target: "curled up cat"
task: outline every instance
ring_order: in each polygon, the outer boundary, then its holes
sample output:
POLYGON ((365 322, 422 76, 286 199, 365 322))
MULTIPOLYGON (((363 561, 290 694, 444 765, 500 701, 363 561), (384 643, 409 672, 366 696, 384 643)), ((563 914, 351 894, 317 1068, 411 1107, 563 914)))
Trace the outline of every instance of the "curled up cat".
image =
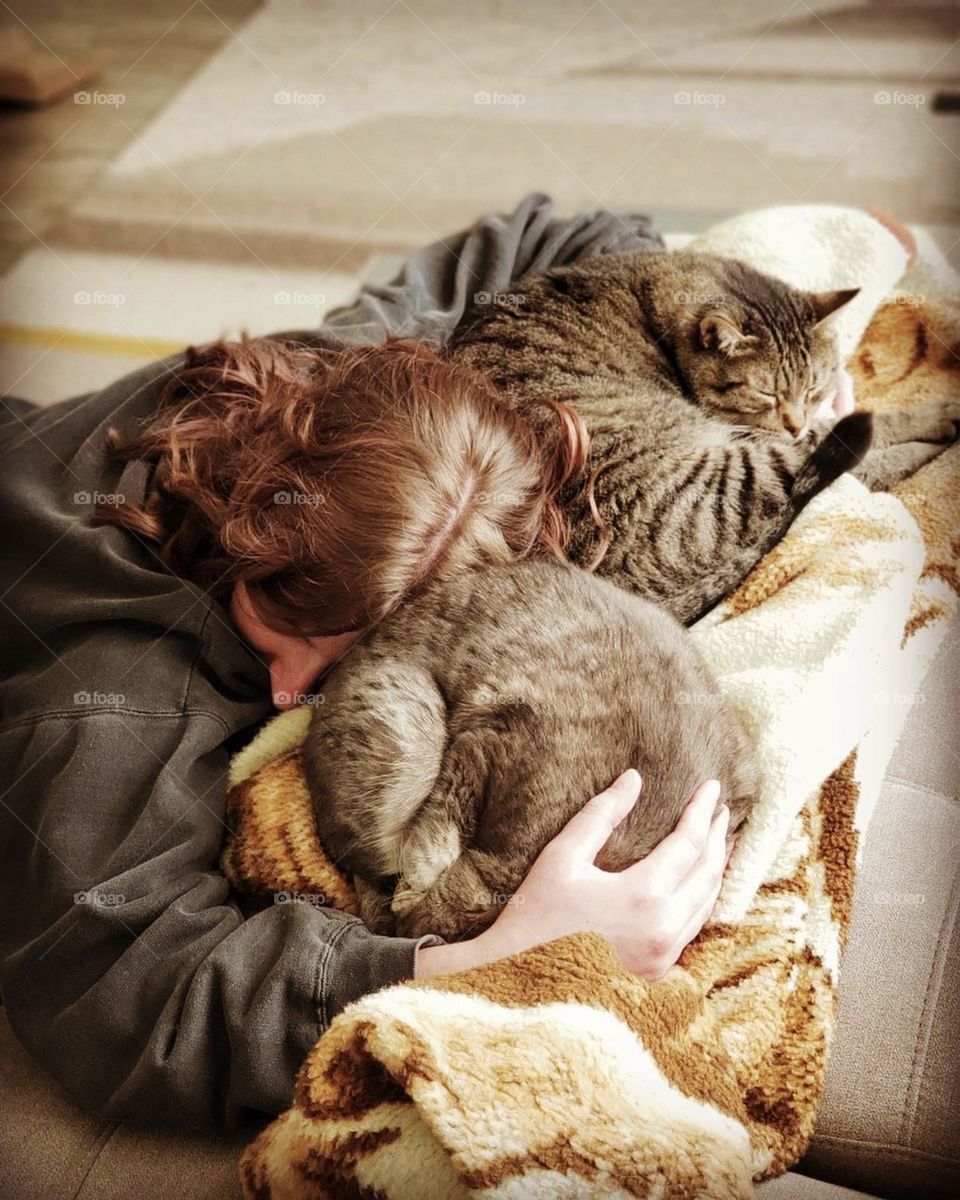
POLYGON ((688 625, 736 587, 783 534, 808 501, 845 471, 855 471, 871 488, 888 488, 944 449, 955 437, 960 398, 875 414, 857 411, 837 422, 829 405, 841 370, 831 318, 857 294, 855 289, 816 294, 802 292, 739 262, 705 254, 650 251, 604 256, 524 280, 503 301, 476 306, 460 321, 451 350, 453 360, 487 374, 547 439, 552 435, 542 402, 545 397, 566 403, 583 417, 591 436, 592 489, 579 484, 565 495, 574 533, 570 558, 583 565, 594 561, 608 542, 597 572, 665 608, 688 625))
POLYGON ((694 790, 707 778, 719 779, 733 834, 747 816, 758 788, 758 770, 751 741, 738 715, 722 695, 686 630, 658 607, 581 570, 551 561, 529 561, 471 572, 431 586, 363 638, 326 678, 303 751, 320 841, 334 865, 352 875, 364 920, 375 930, 414 936, 432 931, 450 940, 472 935, 489 925, 520 884, 537 855, 584 803, 630 766, 639 769, 645 785, 636 806, 612 835, 596 861, 603 868, 616 871, 642 858, 672 830, 694 790))
POLYGON ((874 488, 891 486, 954 439, 960 402, 932 402, 896 412, 851 414, 836 422, 831 403, 841 372, 831 319, 857 292, 803 293, 739 263, 707 255, 648 252, 601 257, 518 283, 506 302, 476 309, 461 322, 450 351, 454 361, 485 373, 546 439, 553 435, 544 398, 565 402, 583 416, 591 437, 591 478, 570 485, 564 498, 572 529, 571 561, 584 565, 598 559, 598 523, 604 531, 596 576, 558 563, 530 562, 484 570, 430 586, 366 636, 328 676, 305 745, 305 765, 321 842, 334 864, 353 876, 364 920, 377 931, 462 938, 488 927, 524 878, 537 855, 582 805, 630 766, 645 779, 641 798, 598 856, 599 867, 616 870, 642 858, 673 828, 694 789, 706 778, 719 778, 733 833, 750 812, 760 775, 750 738, 683 629, 737 586, 816 494, 846 471, 856 470, 874 488))

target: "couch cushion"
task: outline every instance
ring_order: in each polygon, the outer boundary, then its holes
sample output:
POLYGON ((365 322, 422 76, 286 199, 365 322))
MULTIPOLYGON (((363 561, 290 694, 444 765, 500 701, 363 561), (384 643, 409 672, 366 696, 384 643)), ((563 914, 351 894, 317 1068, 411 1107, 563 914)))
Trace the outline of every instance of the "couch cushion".
POLYGON ((251 1128, 230 1141, 187 1135, 168 1135, 139 1130, 83 1113, 51 1078, 44 1074, 15 1039, 4 1011, 0 1009, 0 1151, 0 1196, 10 1200, 171 1200, 236 1200, 240 1195, 236 1165, 243 1147, 256 1130, 251 1128))
POLYGON ((757 1200, 876 1200, 865 1193, 823 1181, 794 1172, 789 1173, 759 1185, 756 1190, 757 1200))
POLYGON ((960 841, 958 730, 960 726, 960 624, 953 625, 944 650, 917 697, 896 750, 865 845, 864 860, 857 884, 850 942, 841 976, 838 1026, 814 1142, 800 1165, 802 1171, 896 1200, 960 1195, 960 841))

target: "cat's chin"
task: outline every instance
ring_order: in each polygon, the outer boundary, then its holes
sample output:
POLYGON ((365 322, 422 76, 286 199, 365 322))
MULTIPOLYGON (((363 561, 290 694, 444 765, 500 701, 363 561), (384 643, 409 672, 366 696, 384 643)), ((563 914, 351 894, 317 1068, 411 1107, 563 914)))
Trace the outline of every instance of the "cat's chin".
POLYGON ((748 434, 756 438, 765 438, 782 442, 785 439, 791 442, 798 441, 802 436, 803 431, 796 435, 789 434, 782 426, 771 428, 765 426, 742 423, 731 426, 740 433, 748 434))
POLYGON ((738 419, 733 419, 729 410, 712 409, 708 408, 710 415, 724 426, 738 433, 751 435, 764 434, 774 437, 782 437, 784 433, 782 426, 778 429, 770 429, 745 419, 745 414, 741 413, 736 414, 738 419))

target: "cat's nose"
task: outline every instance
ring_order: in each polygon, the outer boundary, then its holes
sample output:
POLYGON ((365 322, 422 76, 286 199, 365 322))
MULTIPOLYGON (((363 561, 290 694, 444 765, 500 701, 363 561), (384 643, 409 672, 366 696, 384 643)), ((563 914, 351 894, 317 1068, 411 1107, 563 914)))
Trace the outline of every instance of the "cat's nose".
POLYGON ((786 412, 782 417, 783 425, 787 432, 794 436, 798 435, 803 427, 802 423, 799 422, 797 418, 786 412))

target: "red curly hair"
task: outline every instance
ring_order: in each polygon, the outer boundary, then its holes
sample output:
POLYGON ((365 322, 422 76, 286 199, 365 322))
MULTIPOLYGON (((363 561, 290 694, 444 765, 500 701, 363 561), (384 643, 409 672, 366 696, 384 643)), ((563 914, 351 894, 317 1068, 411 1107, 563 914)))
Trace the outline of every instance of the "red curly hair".
POLYGON ((331 635, 372 625, 437 575, 537 554, 563 556, 568 534, 557 493, 586 467, 589 440, 582 422, 570 409, 550 401, 558 423, 557 438, 546 447, 485 378, 450 362, 424 345, 401 340, 359 349, 326 350, 295 342, 261 338, 188 349, 185 364, 166 389, 149 428, 130 441, 111 428, 107 443, 118 456, 154 461, 153 486, 143 505, 100 509, 97 515, 150 541, 164 564, 222 600, 241 581, 263 621, 278 631, 302 636, 331 635))

